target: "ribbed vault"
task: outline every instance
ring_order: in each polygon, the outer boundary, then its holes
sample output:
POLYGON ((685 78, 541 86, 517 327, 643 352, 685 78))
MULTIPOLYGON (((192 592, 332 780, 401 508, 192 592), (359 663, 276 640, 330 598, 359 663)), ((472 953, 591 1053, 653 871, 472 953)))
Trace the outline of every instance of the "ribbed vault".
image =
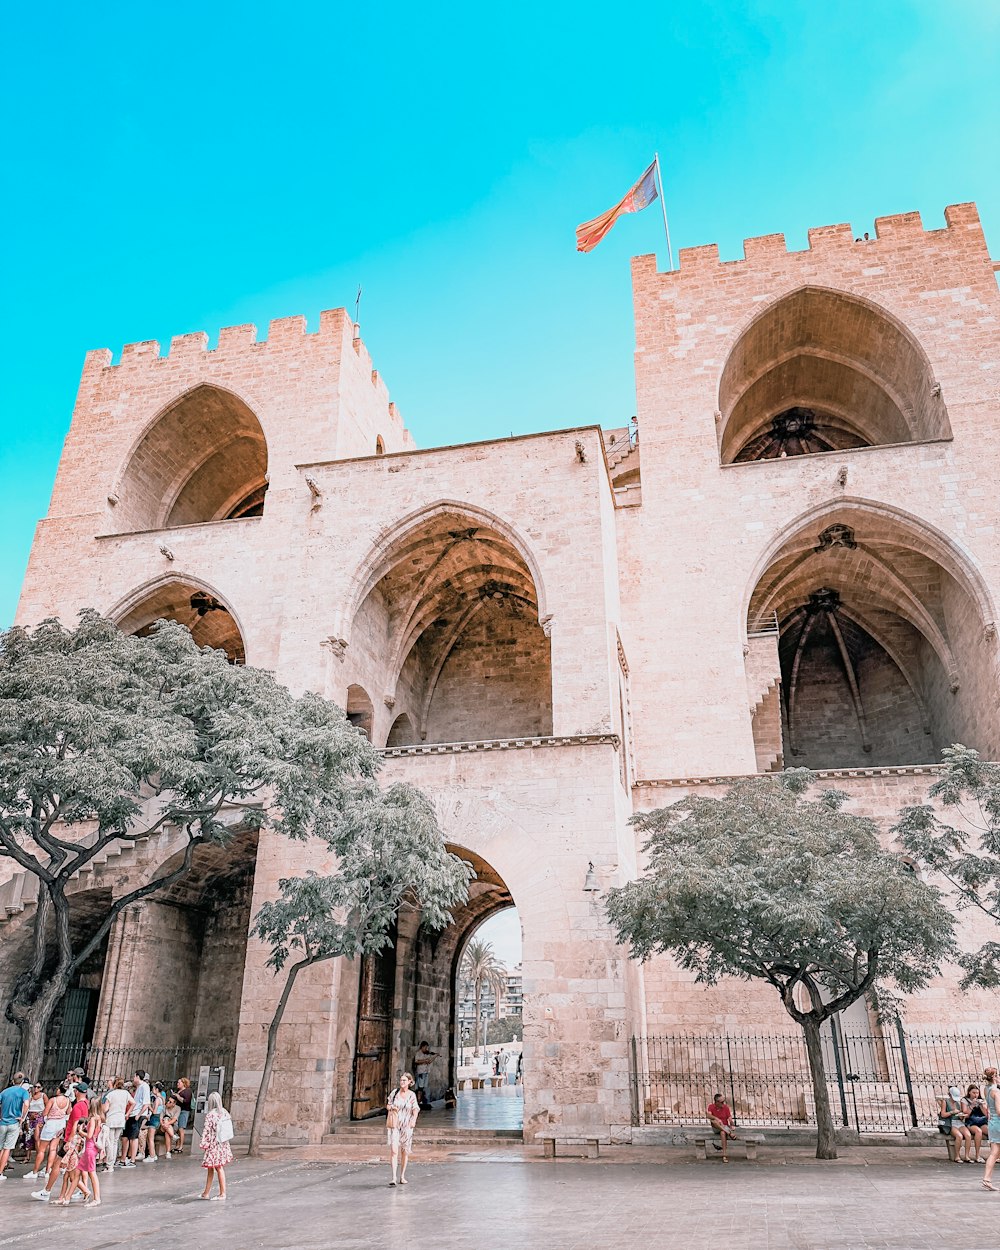
POLYGON ((721 454, 723 463, 778 458, 825 451, 952 437, 946 410, 928 361, 913 336, 886 311, 845 292, 807 286, 783 296, 753 320, 734 345, 722 373, 719 391, 721 454))

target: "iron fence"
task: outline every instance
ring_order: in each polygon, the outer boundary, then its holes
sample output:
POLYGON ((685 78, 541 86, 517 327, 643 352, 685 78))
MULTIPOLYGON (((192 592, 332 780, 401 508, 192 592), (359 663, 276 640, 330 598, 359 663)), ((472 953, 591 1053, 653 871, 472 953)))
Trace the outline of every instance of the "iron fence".
MULTIPOLYGON (((60 1045, 45 1048, 40 1073, 28 1073, 29 1078, 38 1079, 48 1088, 53 1087, 75 1068, 83 1068, 96 1092, 104 1092, 117 1075, 129 1080, 137 1071, 148 1072, 152 1079, 175 1088, 178 1078, 187 1076, 197 1088, 199 1068, 207 1066, 224 1066, 226 1075, 222 1094, 227 1105, 231 1094, 235 1049, 232 1044, 207 1042, 173 1047, 103 1047, 86 1044, 60 1045)), ((16 1054, 10 1068, 12 1074, 18 1063, 16 1054)))
MULTIPOLYGON (((691 1034, 632 1038, 633 1123, 640 1125, 702 1124, 714 1092, 723 1092, 743 1125, 762 1127, 803 1127, 815 1124, 814 1094, 804 1042, 800 1033, 765 1034, 691 1034)), ((992 1034, 927 1034, 910 1032, 897 1025, 870 1034, 846 1033, 834 1020, 823 1033, 823 1056, 828 1092, 836 1124, 863 1132, 897 1132, 936 1124, 938 1101, 949 1086, 977 1083, 985 1066, 995 1066, 1000 1049, 1000 1036, 992 1034)))

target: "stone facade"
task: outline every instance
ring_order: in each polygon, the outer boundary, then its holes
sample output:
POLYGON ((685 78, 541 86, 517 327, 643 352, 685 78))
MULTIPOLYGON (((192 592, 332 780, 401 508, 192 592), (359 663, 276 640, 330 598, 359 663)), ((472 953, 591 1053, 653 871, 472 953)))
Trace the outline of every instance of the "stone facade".
MULTIPOLYGON (((345 310, 324 313, 316 334, 295 318, 272 323, 265 342, 248 326, 225 329, 211 352, 204 335, 126 346, 117 365, 106 351, 89 353, 49 512, 38 528, 18 615, 24 624, 94 605, 135 633, 170 615, 238 661, 271 669, 293 690, 315 689, 336 701, 385 754, 384 779, 413 781, 434 798, 447 839, 477 869, 470 902, 433 944, 401 922, 394 953, 378 966, 320 965, 301 977, 285 1017, 269 1132, 289 1140, 315 1140, 380 1095, 360 1090, 361 1037, 379 1030, 389 1069, 407 1063, 421 1037, 454 1059, 454 980, 462 943, 486 916, 515 903, 523 929, 525 1132, 553 1123, 617 1131, 630 1122, 629 1039, 648 1030, 784 1027, 780 1007, 762 988, 698 988, 665 959, 637 968, 613 942, 596 896, 583 888, 590 864, 601 890, 634 876, 640 863, 629 816, 739 775, 796 764, 835 770, 857 809, 885 819, 923 794, 941 746, 960 740, 994 757, 1000 752, 995 596, 1000 585, 996 480, 1000 466, 1000 297, 974 205, 946 209, 946 228, 926 231, 915 213, 879 220, 872 242, 855 241, 846 225, 810 231, 808 250, 789 253, 781 235, 745 241, 745 259, 721 263, 715 246, 683 250, 677 272, 658 273, 653 256, 633 261, 639 431, 589 428, 417 451, 345 310)), ((94 1040, 127 1044, 154 1024, 164 1036, 236 1038, 235 1113, 246 1116, 255 1093, 277 986, 246 926, 282 875, 325 866, 320 851, 264 835, 223 863, 206 858, 176 896, 124 915, 109 940, 94 1040), (148 988, 165 966, 191 990, 168 1011, 148 988)), ((911 1021, 1000 1025, 994 997, 956 998, 946 978, 907 1009, 911 1021)), ((79 888, 80 924, 116 889, 154 866, 127 858, 79 888)), ((6 920, 10 972, 31 904, 6 920)))

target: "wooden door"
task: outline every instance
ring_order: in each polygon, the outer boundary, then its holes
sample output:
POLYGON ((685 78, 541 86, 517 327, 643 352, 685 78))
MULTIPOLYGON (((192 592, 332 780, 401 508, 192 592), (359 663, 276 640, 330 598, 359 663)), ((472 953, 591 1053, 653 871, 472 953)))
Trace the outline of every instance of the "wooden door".
POLYGON ((385 1111, 389 1091, 396 962, 394 944, 375 955, 362 959, 351 1115, 352 1120, 362 1120, 385 1111))

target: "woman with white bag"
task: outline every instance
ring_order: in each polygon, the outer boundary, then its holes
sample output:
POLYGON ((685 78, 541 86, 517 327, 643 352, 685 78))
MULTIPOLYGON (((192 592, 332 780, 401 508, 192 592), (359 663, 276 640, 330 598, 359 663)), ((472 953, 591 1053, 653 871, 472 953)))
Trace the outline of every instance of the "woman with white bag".
POLYGON ((207 1111, 200 1135, 200 1147, 204 1153, 202 1166, 207 1169, 205 1188, 200 1196, 201 1200, 226 1200, 225 1166, 233 1162, 233 1154, 229 1143, 233 1136, 233 1125, 229 1112, 224 1109, 220 1092, 215 1091, 208 1096, 207 1111), (218 1177, 220 1191, 218 1195, 211 1195, 214 1176, 218 1177))

